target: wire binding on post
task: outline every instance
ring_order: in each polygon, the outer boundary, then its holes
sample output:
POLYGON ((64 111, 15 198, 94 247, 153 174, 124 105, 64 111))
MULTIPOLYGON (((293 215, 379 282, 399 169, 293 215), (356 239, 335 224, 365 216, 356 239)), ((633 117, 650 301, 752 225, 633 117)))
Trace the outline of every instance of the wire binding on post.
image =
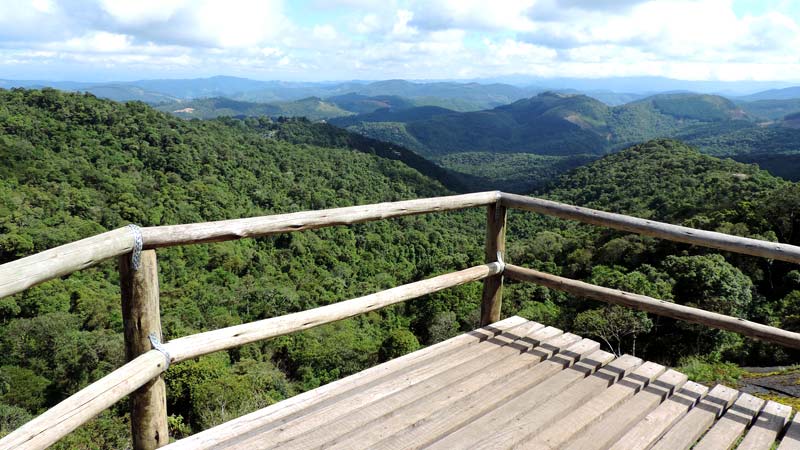
POLYGON ((134 241, 134 245, 131 256, 131 262, 133 270, 135 271, 139 269, 141 264, 141 254, 143 246, 143 241, 140 226, 133 224, 129 224, 128 227, 131 231, 134 241))
POLYGON ((502 257, 502 252, 498 250, 496 254, 496 261, 499 265, 500 267, 500 271, 501 275, 504 272, 505 268, 505 264, 502 257))
POLYGON ((166 349, 161 343, 159 339, 153 331, 148 336, 152 346, 154 349, 160 352, 165 356, 166 364, 163 371, 167 371, 170 365, 171 357, 169 353, 166 349))

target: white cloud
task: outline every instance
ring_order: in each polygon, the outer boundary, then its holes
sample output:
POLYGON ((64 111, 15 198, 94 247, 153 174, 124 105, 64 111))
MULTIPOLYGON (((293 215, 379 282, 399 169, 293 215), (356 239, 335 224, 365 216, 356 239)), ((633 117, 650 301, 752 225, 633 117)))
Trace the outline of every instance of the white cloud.
POLYGON ((288 75, 299 78, 443 78, 491 76, 514 73, 549 76, 661 75, 684 78, 743 79, 800 79, 800 10, 795 2, 772 0, 767 13, 736 14, 734 0, 477 0, 312 0, 301 5, 279 0, 0 0, 0 61, 9 64, 49 65, 47 75, 55 64, 85 62, 84 72, 91 74, 95 65, 122 67, 127 64, 161 70, 160 63, 170 67, 194 67, 187 75, 212 72, 222 73, 288 75))
POLYGON ((312 35, 315 39, 324 40, 334 40, 338 38, 338 34, 336 30, 333 26, 328 24, 324 25, 319 25, 315 26, 312 30, 312 35))
POLYGON ((415 13, 413 24, 425 29, 442 29, 455 28, 489 30, 525 31, 531 29, 531 23, 524 13, 533 6, 535 0, 494 0, 490 2, 483 0, 426 0, 414 2, 413 12, 415 13))
POLYGON ((129 50, 131 46, 132 40, 130 36, 105 32, 95 32, 82 37, 70 39, 62 43, 57 42, 48 44, 48 48, 52 48, 75 52, 102 53, 118 53, 129 50))

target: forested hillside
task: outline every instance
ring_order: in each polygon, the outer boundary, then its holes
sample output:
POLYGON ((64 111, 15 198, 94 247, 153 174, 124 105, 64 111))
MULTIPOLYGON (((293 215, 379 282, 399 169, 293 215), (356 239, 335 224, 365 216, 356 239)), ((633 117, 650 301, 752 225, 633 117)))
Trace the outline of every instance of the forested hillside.
MULTIPOLYGON (((450 184, 446 172, 430 171, 397 148, 306 120, 228 119, 186 122, 139 103, 122 104, 51 90, 0 90, 0 263, 130 223, 148 226, 252 216, 450 194, 437 177, 450 184)), ((429 215, 241 241, 159 249, 162 319, 166 339, 327 304, 483 262, 485 211, 429 215)), ((481 284, 472 284, 324 327, 174 365, 166 375, 171 432, 175 437, 196 431, 368 367, 380 361, 477 326, 481 284)), ((790 265, 666 243, 521 212, 510 213, 507 260, 515 263, 800 331, 800 273, 790 265)), ((578 204, 736 234, 800 244, 800 188, 748 165, 712 158, 674 141, 654 141, 605 157, 565 177, 543 196, 578 204)), ((123 363, 118 278, 114 262, 108 262, 0 301, 0 436, 123 363)), ((612 350, 634 352, 672 365, 692 360, 777 365, 799 356, 724 333, 602 306, 528 284, 510 284, 504 295, 504 315, 518 314, 606 341, 612 350)), ((124 402, 61 442, 60 448, 118 448, 126 445, 129 434, 124 402)))
POLYGON ((486 181, 504 189, 523 193, 540 189, 557 175, 579 166, 582 161, 656 138, 676 138, 694 145, 707 154, 730 156, 742 161, 760 163, 774 174, 793 180, 800 180, 800 148, 796 123, 786 119, 761 123, 765 114, 772 117, 780 111, 794 111, 790 100, 778 105, 737 104, 720 96, 685 93, 657 95, 612 107, 585 95, 546 92, 536 96, 489 110, 463 113, 428 108, 388 109, 330 120, 334 124, 365 135, 403 145, 438 162, 447 168, 472 174, 487 170, 494 176, 486 181), (522 165, 510 166, 504 163, 510 159, 520 161, 522 165), (482 166, 470 166, 479 154, 482 166))
POLYGON ((182 118, 190 119, 194 118, 205 119, 227 116, 233 117, 240 116, 296 117, 305 117, 311 120, 318 120, 351 115, 352 112, 342 109, 335 104, 316 97, 312 97, 288 102, 264 103, 257 103, 233 100, 222 97, 213 97, 160 104, 156 107, 161 111, 168 112, 182 118))
MULTIPOLYGON (((337 149, 288 142, 327 139, 335 146, 334 137, 348 134, 336 128, 324 139, 309 122, 299 121, 267 127, 258 121, 186 121, 171 117, 139 103, 120 104, 75 94, 19 90, 0 93, 0 261, 7 261, 130 223, 149 225, 197 222, 448 194, 444 186, 397 161, 343 148, 337 149)), ((478 263, 482 258, 482 213, 475 211, 469 214, 443 214, 229 243, 190 246, 159 251, 163 324, 168 339, 196 332, 288 313, 349 298, 478 263)), ((168 375, 169 405, 175 434, 196 430, 376 364, 382 344, 387 342, 384 356, 410 349, 392 343, 432 342, 476 325, 480 286, 474 285, 435 296, 434 302, 421 301, 303 333, 177 365, 168 375)), ((119 292, 115 263, 109 262, 61 280, 50 282, 0 302, 0 435, 123 363, 119 292)), ((124 402, 65 442, 62 448, 75 448, 81 442, 112 448, 122 447, 128 436, 124 402)))
MULTIPOLYGON (((793 264, 736 255, 550 219, 542 220, 535 232, 520 227, 519 212, 509 218, 514 235, 524 236, 523 243, 511 240, 509 259, 546 271, 711 310, 793 330, 800 330, 800 273, 793 264)), ((609 155, 561 179, 546 196, 564 202, 699 228, 800 245, 800 223, 794 213, 800 204, 800 187, 776 178, 753 166, 706 156, 676 141, 656 140, 609 155)), ((710 361, 729 360, 744 364, 775 364, 792 362, 800 355, 745 339, 733 334, 651 317, 618 307, 598 307, 597 303, 581 301, 526 285, 514 285, 511 289, 529 293, 515 295, 524 314, 602 339, 620 351, 636 351, 670 364, 682 363, 681 359, 697 354, 710 361)))

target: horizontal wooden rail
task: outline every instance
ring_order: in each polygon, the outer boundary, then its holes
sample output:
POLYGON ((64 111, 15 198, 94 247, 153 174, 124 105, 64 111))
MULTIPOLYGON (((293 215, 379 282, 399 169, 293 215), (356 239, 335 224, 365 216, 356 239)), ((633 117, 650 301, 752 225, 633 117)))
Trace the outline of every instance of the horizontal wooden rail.
POLYGON ((380 292, 317 308, 277 317, 202 333, 173 340, 165 345, 172 357, 174 363, 217 351, 231 348, 262 340, 287 334, 351 317, 448 288, 483 279, 501 273, 503 269, 499 263, 490 263, 385 290, 380 292))
MULTIPOLYGON (((305 311, 180 338, 162 345, 171 357, 172 363, 266 339, 283 335, 351 317, 421 296, 502 273, 502 266, 498 263, 490 263, 400 286, 373 294, 305 311)), ((150 350, 65 400, 0 440, 0 449, 27 450, 46 448, 124 397, 128 395, 160 374, 166 365, 165 356, 157 350, 150 350)))
POLYGON ((91 237, 73 242, 4 264, 0 266, 0 298, 17 293, 43 282, 95 265, 101 261, 131 252, 134 247, 134 241, 132 231, 127 227, 113 230, 91 237))
MULTIPOLYGON (((496 191, 357 206, 349 207, 201 223, 140 228, 145 249, 196 243, 223 241, 340 225, 352 224, 411 215, 454 210, 496 203, 501 195, 496 191)), ((130 228, 124 227, 54 248, 0 266, 0 298, 17 293, 41 283, 97 264, 105 260, 131 252, 134 247, 134 236, 130 228)))
POLYGON ((530 282, 553 289, 566 292, 581 297, 589 298, 607 303, 621 305, 663 316, 704 325, 709 327, 731 331, 764 341, 778 344, 792 348, 800 349, 800 334, 730 316, 676 304, 646 296, 603 287, 518 266, 506 264, 504 274, 508 278, 520 281, 530 282))
POLYGON ((153 248, 205 242, 213 242, 260 236, 339 225, 345 225, 418 214, 446 211, 468 208, 496 203, 500 197, 498 190, 478 193, 357 206, 314 211, 308 211, 269 216, 180 225, 151 227, 142 229, 144 248, 153 248))
POLYGON ((800 247, 791 245, 771 242, 680 226, 644 219, 565 204, 521 195, 501 193, 501 201, 506 207, 533 211, 543 214, 626 231, 659 238, 734 252, 796 263, 800 263, 800 247))

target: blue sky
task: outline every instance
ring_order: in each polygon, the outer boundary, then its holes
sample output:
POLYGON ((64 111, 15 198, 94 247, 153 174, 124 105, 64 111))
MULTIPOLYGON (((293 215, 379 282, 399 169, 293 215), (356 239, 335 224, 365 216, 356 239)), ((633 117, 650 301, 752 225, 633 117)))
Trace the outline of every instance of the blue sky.
POLYGON ((696 80, 767 80, 800 81, 800 4, 794 0, 416 0, 302 0, 0 0, 0 78, 97 81, 197 77, 225 74, 261 79, 307 81, 358 79, 471 79, 517 74, 546 77, 660 76, 696 80))

